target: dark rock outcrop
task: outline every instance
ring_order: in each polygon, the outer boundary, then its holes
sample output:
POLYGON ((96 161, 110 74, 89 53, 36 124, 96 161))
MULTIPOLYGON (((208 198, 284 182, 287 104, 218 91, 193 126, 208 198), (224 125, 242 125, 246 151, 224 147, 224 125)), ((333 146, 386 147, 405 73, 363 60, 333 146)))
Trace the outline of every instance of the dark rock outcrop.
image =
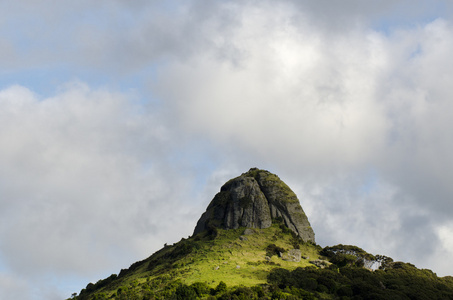
POLYGON ((310 241, 314 242, 314 233, 297 197, 291 189, 276 175, 264 170, 253 168, 247 172, 238 177, 230 180, 222 186, 220 191, 214 198, 209 205, 206 211, 200 218, 194 231, 194 235, 204 231, 215 228, 234 229, 241 227, 256 228, 266 228, 270 227, 273 221, 280 219, 290 229, 305 241, 310 241))

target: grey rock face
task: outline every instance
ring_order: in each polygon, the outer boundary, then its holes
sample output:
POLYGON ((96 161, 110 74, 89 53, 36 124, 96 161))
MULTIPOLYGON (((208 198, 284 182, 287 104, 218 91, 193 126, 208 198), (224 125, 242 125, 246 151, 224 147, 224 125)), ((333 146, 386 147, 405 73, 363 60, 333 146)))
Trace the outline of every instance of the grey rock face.
POLYGON ((275 175, 267 171, 252 168, 246 173, 225 183, 218 194, 214 198, 209 205, 206 211, 200 218, 194 231, 194 235, 213 228, 235 229, 240 227, 257 228, 267 228, 271 226, 273 219, 280 218, 286 226, 298 235, 305 241, 314 241, 314 233, 302 208, 297 197, 289 187, 275 175))
POLYGON ((319 267, 319 268, 323 268, 327 267, 330 263, 328 261, 324 260, 316 259, 318 260, 309 261, 309 263, 310 263, 319 267))
POLYGON ((251 235, 255 234, 255 231, 253 229, 247 228, 246 228, 243 233, 245 235, 251 235))
POLYGON ((284 260, 288 261, 299 262, 301 261, 301 250, 299 249, 291 249, 287 252, 289 253, 280 253, 280 257, 284 260))

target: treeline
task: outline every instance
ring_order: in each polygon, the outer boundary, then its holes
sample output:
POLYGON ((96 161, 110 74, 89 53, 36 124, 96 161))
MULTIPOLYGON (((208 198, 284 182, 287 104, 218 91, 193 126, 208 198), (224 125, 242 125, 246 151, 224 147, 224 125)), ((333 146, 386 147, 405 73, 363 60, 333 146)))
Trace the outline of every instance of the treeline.
POLYGON ((348 266, 339 268, 333 264, 327 269, 318 269, 314 267, 300 268, 290 271, 280 268, 276 268, 269 273, 267 285, 250 287, 228 287, 224 282, 220 282, 215 288, 211 288, 205 283, 197 282, 190 285, 183 284, 179 281, 171 281, 170 277, 157 278, 140 284, 136 282, 128 286, 119 287, 114 295, 99 294, 87 296, 82 294, 75 298, 80 300, 91 299, 99 300, 116 299, 134 299, 139 300, 144 299, 205 299, 209 300, 220 299, 242 299, 246 300, 255 299, 318 299, 322 298, 333 299, 424 299, 428 300, 435 299, 453 299, 453 281, 452 277, 440 278, 428 270, 420 270, 408 263, 396 262, 385 270, 370 271, 360 267, 348 266))
MULTIPOLYGON (((312 267, 306 268, 298 268, 292 271, 284 269, 275 269, 268 275, 268 280, 271 285, 276 286, 281 290, 295 296, 299 296, 302 292, 307 293, 308 292, 313 299, 319 298, 323 295, 329 295, 334 299, 427 299, 453 299, 453 285, 450 278, 439 278, 435 274, 428 270, 419 270, 410 264, 398 262, 387 269, 383 270, 370 271, 364 268, 347 266, 347 267, 338 268, 334 265, 327 269, 316 269, 312 267)), ((303 299, 311 299, 305 295, 303 299)))
POLYGON ((224 299, 242 299, 246 300, 253 299, 272 299, 266 296, 268 289, 260 286, 248 287, 237 287, 229 288, 222 280, 215 288, 211 288, 205 283, 197 282, 190 285, 183 284, 179 281, 169 282, 165 283, 160 280, 153 280, 147 283, 137 284, 133 284, 128 287, 120 287, 112 296, 105 293, 99 293, 95 295, 81 294, 72 298, 79 300, 105 300, 109 299, 124 300, 140 300, 144 299, 163 300, 180 300, 205 299, 209 300, 224 299))

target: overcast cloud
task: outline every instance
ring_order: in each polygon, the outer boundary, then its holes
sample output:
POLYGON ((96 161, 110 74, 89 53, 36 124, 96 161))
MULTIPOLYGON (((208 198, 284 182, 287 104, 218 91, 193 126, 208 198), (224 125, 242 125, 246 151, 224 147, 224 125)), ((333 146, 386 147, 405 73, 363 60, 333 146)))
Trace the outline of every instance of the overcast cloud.
POLYGON ((0 299, 63 299, 85 287, 88 282, 104 278, 155 252, 166 243, 173 243, 191 234, 198 218, 224 182, 255 166, 277 173, 295 191, 314 228, 320 246, 339 244, 355 244, 374 254, 382 254, 451 276, 453 257, 453 188, 448 179, 453 178, 452 129, 453 93, 450 87, 453 77, 453 31, 451 5, 445 1, 335 1, 180 1, 162 2, 136 1, 80 1, 73 3, 26 0, 0 3, 0 256, 0 299))

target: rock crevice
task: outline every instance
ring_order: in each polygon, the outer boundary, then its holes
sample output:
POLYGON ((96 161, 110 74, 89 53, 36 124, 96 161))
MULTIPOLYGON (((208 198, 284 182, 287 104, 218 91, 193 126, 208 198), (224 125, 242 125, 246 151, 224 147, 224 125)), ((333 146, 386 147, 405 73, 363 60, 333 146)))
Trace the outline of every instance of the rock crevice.
POLYGON ((305 241, 310 241, 314 242, 314 233, 297 197, 291 189, 276 175, 264 170, 253 168, 247 172, 238 177, 230 180, 222 186, 220 191, 214 198, 209 205, 206 211, 200 218, 194 231, 194 235, 214 227, 228 229, 235 229, 240 227, 257 228, 267 228, 271 226, 273 220, 280 218, 286 226, 305 241))

